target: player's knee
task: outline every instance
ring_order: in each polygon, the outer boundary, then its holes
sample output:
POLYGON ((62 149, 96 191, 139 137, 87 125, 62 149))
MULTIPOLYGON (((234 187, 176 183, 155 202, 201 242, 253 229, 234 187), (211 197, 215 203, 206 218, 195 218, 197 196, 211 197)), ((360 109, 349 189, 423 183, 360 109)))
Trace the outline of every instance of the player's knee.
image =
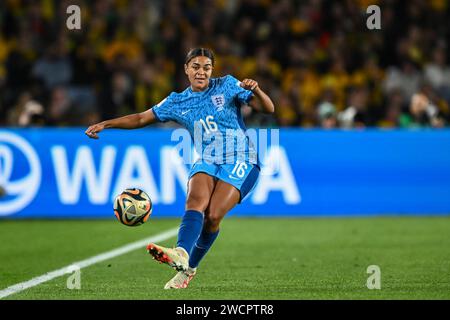
POLYGON ((187 198, 186 205, 186 210, 194 210, 202 212, 204 212, 208 206, 209 200, 208 198, 203 196, 198 193, 189 193, 187 198))
POLYGON ((210 208, 209 213, 209 214, 205 216, 205 224, 209 230, 210 231, 214 231, 218 229, 221 222, 225 214, 220 210, 211 210, 210 208))

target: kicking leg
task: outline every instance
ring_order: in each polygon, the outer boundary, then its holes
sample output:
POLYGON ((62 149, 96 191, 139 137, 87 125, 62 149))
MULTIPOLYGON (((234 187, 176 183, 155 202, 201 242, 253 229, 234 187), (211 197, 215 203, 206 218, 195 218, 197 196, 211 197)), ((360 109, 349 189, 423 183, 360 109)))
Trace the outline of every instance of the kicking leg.
POLYGON ((205 212, 205 218, 203 228, 199 238, 196 243, 191 252, 189 262, 189 266, 191 269, 195 269, 211 247, 218 235, 220 223, 224 217, 240 200, 240 192, 233 186, 220 180, 216 184, 209 206, 205 212))
POLYGON ((196 268, 211 246, 218 235, 220 222, 226 214, 229 211, 240 201, 240 194, 238 190, 229 184, 219 180, 216 184, 208 207, 206 207, 203 228, 201 234, 193 248, 189 257, 189 268, 184 271, 180 271, 165 285, 164 289, 185 289, 196 274, 196 268))
POLYGON ((186 205, 186 211, 182 219, 178 235, 177 247, 173 249, 160 246, 152 243, 147 246, 148 252, 152 255, 154 259, 162 263, 166 263, 178 271, 186 271, 188 268, 189 253, 200 235, 202 229, 204 217, 203 213, 208 206, 215 184, 214 178, 204 173, 197 173, 189 180, 188 187, 188 193, 186 205))

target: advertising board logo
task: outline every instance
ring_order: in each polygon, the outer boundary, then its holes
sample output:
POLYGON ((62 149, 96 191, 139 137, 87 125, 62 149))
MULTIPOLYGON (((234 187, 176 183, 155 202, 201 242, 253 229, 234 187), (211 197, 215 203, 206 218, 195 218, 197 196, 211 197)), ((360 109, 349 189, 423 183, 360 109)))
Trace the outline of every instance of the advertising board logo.
POLYGON ((6 190, 6 195, 0 198, 0 216, 6 216, 16 213, 26 207, 35 197, 41 182, 41 167, 39 159, 33 147, 24 139, 17 135, 7 131, 0 131, 0 185, 6 190))

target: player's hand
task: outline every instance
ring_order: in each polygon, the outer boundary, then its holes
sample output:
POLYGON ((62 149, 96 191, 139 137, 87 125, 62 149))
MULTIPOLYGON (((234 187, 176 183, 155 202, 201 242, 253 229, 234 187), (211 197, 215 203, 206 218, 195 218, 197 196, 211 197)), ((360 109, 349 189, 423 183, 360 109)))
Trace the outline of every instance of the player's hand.
POLYGON ((241 82, 240 86, 245 89, 253 91, 258 88, 258 82, 254 81, 256 80, 249 79, 245 79, 241 82))
POLYGON ((85 134, 90 138, 97 139, 99 138, 97 134, 103 130, 104 129, 104 125, 100 123, 90 126, 85 132, 85 134))

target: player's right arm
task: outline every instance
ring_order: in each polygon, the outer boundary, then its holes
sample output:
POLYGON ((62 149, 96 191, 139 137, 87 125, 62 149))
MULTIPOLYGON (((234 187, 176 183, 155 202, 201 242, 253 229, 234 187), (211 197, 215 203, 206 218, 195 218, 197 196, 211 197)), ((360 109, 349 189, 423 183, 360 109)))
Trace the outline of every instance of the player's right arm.
POLYGON ((129 115, 117 118, 104 121, 90 126, 85 132, 87 136, 94 139, 98 139, 98 133, 105 129, 111 128, 128 129, 132 129, 141 128, 153 123, 157 121, 154 113, 152 109, 150 109, 143 112, 129 115))

